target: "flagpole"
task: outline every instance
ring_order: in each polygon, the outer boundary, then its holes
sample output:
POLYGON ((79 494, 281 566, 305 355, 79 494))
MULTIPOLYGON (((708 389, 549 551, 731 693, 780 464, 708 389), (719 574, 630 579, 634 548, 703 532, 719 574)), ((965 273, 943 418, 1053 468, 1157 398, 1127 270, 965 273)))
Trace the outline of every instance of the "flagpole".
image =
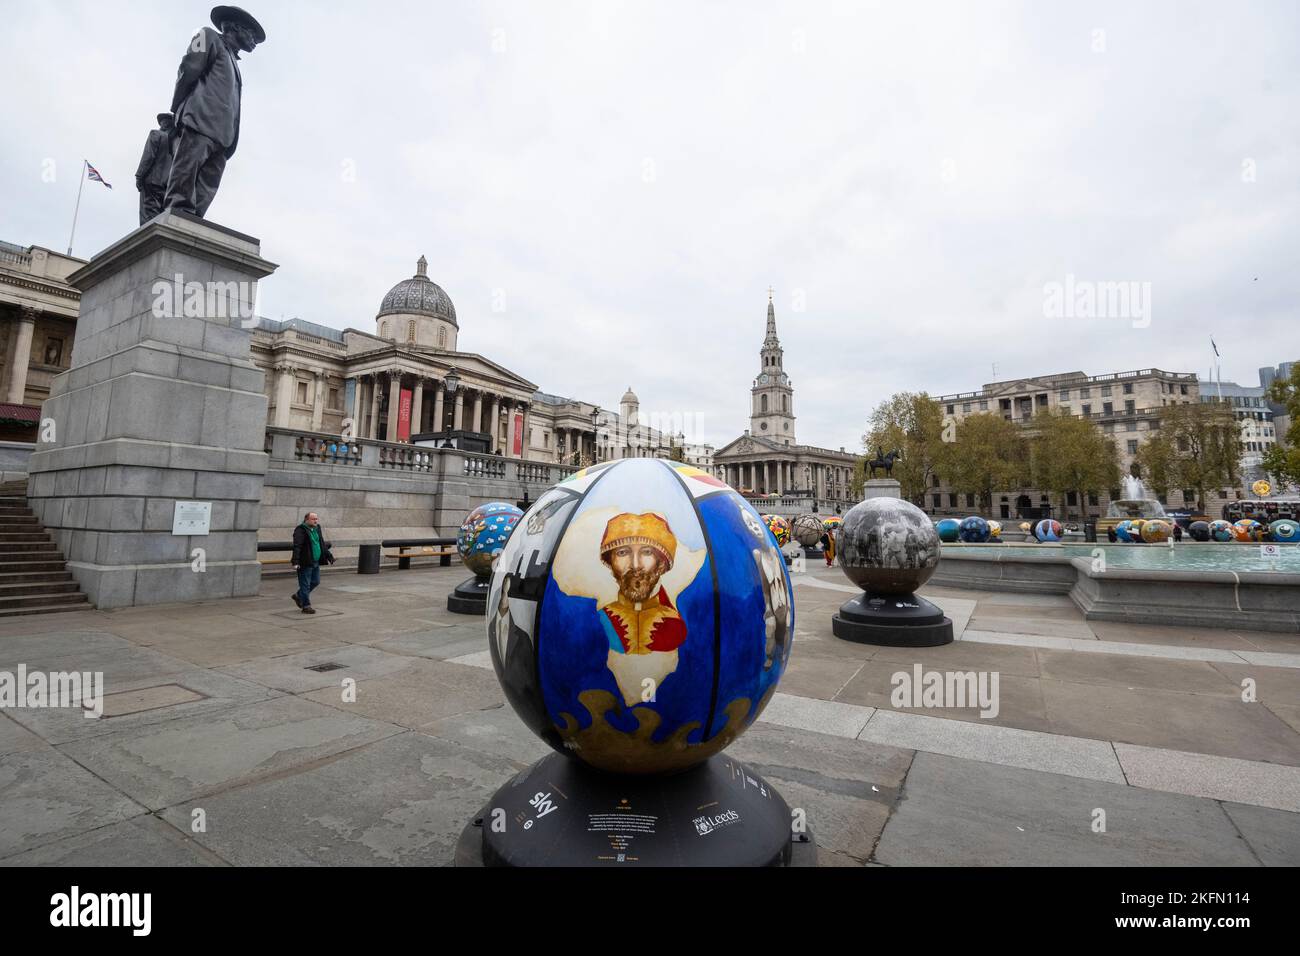
POLYGON ((72 256, 73 246, 73 241, 79 209, 80 200, 86 177, 86 162, 83 158, 83 167, 80 178, 76 204, 74 208, 74 215, 67 253, 68 256, 72 256))

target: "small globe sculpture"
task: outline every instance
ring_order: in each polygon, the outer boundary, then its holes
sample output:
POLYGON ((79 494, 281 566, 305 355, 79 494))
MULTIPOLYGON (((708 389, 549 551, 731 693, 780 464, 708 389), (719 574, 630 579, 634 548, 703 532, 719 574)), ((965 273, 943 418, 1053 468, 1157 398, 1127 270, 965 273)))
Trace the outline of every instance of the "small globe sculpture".
POLYGON ((1228 542, 1233 541, 1235 537, 1232 524, 1224 519, 1217 519, 1209 523, 1210 534, 1213 539, 1218 542, 1228 542))
POLYGON ((1210 526, 1208 522, 1202 521, 1194 521, 1189 526, 1188 531, 1191 538, 1196 541, 1201 542, 1205 542, 1211 540, 1210 526))
POLYGON ((1278 542, 1290 543, 1300 541, 1300 523, 1289 519, 1278 519, 1269 524, 1269 531, 1273 541, 1278 542))
POLYGON ((952 543, 959 541, 959 522, 955 519, 947 518, 939 520, 936 524, 936 530, 939 536, 941 542, 952 543))
POLYGON ((1232 533, 1235 540, 1241 542, 1257 542, 1263 540, 1264 526, 1255 519, 1241 519, 1233 524, 1232 533))
POLYGON ((804 548, 813 548, 819 544, 822 536, 825 532, 821 518, 814 514, 802 514, 795 517, 790 523, 790 532, 793 539, 804 548))
POLYGON ((1130 533, 1131 520, 1126 519, 1117 523, 1115 527, 1116 535, 1120 542, 1128 543, 1132 543, 1134 539, 1130 533))
POLYGON ((1146 519, 1134 519, 1130 521, 1128 530, 1131 540, 1135 543, 1140 543, 1145 540, 1143 530, 1146 519))
POLYGON ((1142 530, 1143 541, 1149 543, 1162 543, 1168 541, 1172 534, 1172 525, 1168 522, 1153 518, 1145 523, 1142 530))
POLYGON ((779 547, 783 547, 790 542, 790 525, 784 517, 766 514, 761 516, 765 525, 772 534, 779 547))
POLYGON ((1043 519, 1034 527, 1034 536, 1041 542, 1060 542, 1062 535, 1062 527, 1060 523, 1053 519, 1043 519))
POLYGON ((988 522, 984 518, 977 516, 971 516, 962 520, 959 524, 959 539, 965 543, 983 543, 988 540, 990 533, 988 522))
POLYGON ((457 551, 462 561, 474 576, 457 586, 448 597, 448 609, 454 612, 479 615, 486 614, 488 589, 493 560, 501 553, 523 513, 517 506, 506 502, 491 502, 473 509, 466 517, 457 534, 457 551))
POLYGON ((823 519, 823 526, 827 531, 834 532, 841 526, 843 519, 837 515, 835 516, 830 516, 823 519))
POLYGON ((1002 529, 1001 523, 995 520, 988 520, 990 540, 1000 540, 1002 529))
POLYGON ((855 642, 903 646, 933 646, 953 641, 952 624, 935 605, 913 593, 933 575, 940 556, 939 532, 921 509, 905 500, 889 497, 875 497, 861 502, 848 511, 838 537, 840 560, 846 576, 865 593, 846 602, 832 620, 834 635, 855 642))
POLYGON ((630 458, 580 470, 542 494, 522 519, 497 560, 491 581, 487 634, 490 658, 507 700, 525 724, 555 751, 501 789, 488 806, 505 808, 508 827, 480 827, 485 859, 520 864, 612 863, 611 834, 626 834, 641 865, 755 865, 790 859, 790 808, 753 770, 718 754, 755 721, 774 695, 789 658, 795 626, 792 584, 774 538, 756 510, 738 493, 706 471, 668 460, 630 458), (648 831, 593 824, 607 817, 649 814, 657 819, 648 831), (538 795, 564 810, 551 819, 538 814, 538 795), (726 826, 731 810, 744 826, 726 826), (515 819, 535 822, 527 835, 515 819))
POLYGON ((1031 523, 1026 521, 1020 523, 1018 526, 1018 530, 1027 535, 1031 535, 1032 529, 1031 523))
POLYGON ((1266 498, 1271 492, 1271 483, 1265 479, 1259 479, 1250 486, 1252 491, 1258 498, 1266 498))

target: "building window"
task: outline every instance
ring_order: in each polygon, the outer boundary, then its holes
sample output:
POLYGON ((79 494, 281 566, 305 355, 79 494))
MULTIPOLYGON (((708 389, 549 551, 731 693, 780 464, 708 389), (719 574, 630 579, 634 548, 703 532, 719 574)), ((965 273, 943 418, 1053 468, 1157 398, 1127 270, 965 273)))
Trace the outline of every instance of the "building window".
POLYGON ((782 395, 782 412, 788 412, 788 396, 782 395))
POLYGON ((335 388, 330 388, 328 391, 328 408, 336 410, 339 408, 339 389, 335 388))
POLYGON ((297 382, 297 404, 303 405, 307 405, 307 391, 308 387, 306 382, 301 382, 297 382))
POLYGON ((1090 398, 1090 387, 1080 387, 1079 398, 1090 398))
POLYGON ((1127 440, 1127 450, 1129 454, 1136 454, 1138 447, 1138 440, 1127 440))
POLYGON ((1135 432, 1137 429, 1135 421, 1127 421, 1126 424, 1126 431, 1131 432, 1135 432))
POLYGON ((1134 400, 1125 400, 1125 414, 1133 414, 1135 410, 1135 404, 1134 400))
POLYGON ((440 327, 438 334, 438 348, 445 348, 446 342, 446 327, 440 327))
POLYGON ((1180 386, 1180 394, 1184 395, 1188 394, 1187 390, 1187 386, 1184 384, 1180 386))
POLYGON ((1000 399, 1000 408, 1005 411, 1006 410, 1010 410, 1011 406, 1011 402, 1010 399, 1000 399))
POLYGON ((937 509, 941 507, 941 494, 932 494, 932 504, 933 508, 937 509))
POLYGON ((988 400, 981 400, 979 403, 979 411, 988 411, 988 400))
POLYGON ((1112 392, 1112 388, 1110 385, 1102 386, 1101 393, 1102 397, 1106 397, 1111 396, 1112 392))
POLYGON ((1058 399, 1062 402, 1068 401, 1070 397, 1070 389, 1063 389, 1059 391, 1058 399))
POLYGON ((1103 414, 1108 415, 1113 414, 1113 402, 1103 402, 1103 414))
POLYGON ((1071 491, 1067 493, 1067 505, 1072 506, 1077 506, 1077 495, 1075 491, 1071 491))
POLYGON ((975 502, 973 494, 967 493, 966 496, 966 507, 974 507, 975 502))
POLYGON ((416 323, 414 320, 410 320, 408 324, 408 343, 414 343, 416 336, 416 323))
POLYGON ((387 338, 387 330, 388 326, 386 322, 381 322, 379 326, 379 338, 387 338))
POLYGON ((950 415, 954 414, 955 406, 952 404, 947 404, 947 413, 950 415))
POLYGON ((1127 395, 1128 394, 1133 394, 1133 388, 1132 383, 1125 383, 1123 386, 1123 393, 1127 395))
POLYGON ((1095 507, 1099 505, 1098 496, 1096 492, 1090 492, 1088 495, 1088 499, 1089 505, 1095 507))
POLYGON ((767 413, 768 409, 768 399, 766 395, 762 395, 760 399, 760 411, 763 413, 767 413))
POLYGON ((963 404, 963 413, 970 413, 972 410, 972 405, 969 401, 963 404))
POLYGON ((1081 407, 1081 411, 1082 415, 1086 416, 1090 416, 1092 413, 1092 408, 1091 404, 1084 403, 1081 407))
POLYGON ((949 493, 949 507, 953 508, 957 507, 957 495, 954 493, 949 493))

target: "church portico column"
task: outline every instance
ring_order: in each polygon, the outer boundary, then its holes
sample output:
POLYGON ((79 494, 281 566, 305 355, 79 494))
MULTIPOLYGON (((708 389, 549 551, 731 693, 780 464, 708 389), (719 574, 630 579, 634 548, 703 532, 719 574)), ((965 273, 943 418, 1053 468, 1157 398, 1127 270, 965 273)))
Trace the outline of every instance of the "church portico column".
POLYGON ((424 380, 423 376, 417 376, 414 387, 412 406, 410 429, 412 435, 420 434, 422 426, 422 413, 424 380))
POLYGON ((401 375, 398 369, 389 370, 389 390, 388 415, 386 429, 386 440, 395 443, 398 439, 398 427, 401 375))
POLYGON ((465 393, 459 388, 455 394, 455 398, 453 416, 453 430, 457 431, 462 430, 463 418, 463 410, 465 393))
POLYGON ((475 432, 482 432, 482 417, 484 393, 480 390, 475 393, 472 416, 471 430, 475 432))
POLYGON ((290 409, 294 380, 296 370, 292 365, 284 364, 276 367, 278 373, 276 407, 276 423, 278 427, 286 428, 290 426, 290 409))
POLYGON ((488 420, 486 429, 490 435, 489 452, 497 451, 501 439, 499 435, 500 411, 500 396, 490 393, 489 398, 488 420))
POLYGON ((445 412, 444 409, 444 396, 445 386, 443 381, 439 380, 434 382, 434 406, 432 432, 441 433, 444 429, 445 412))
POLYGON ((322 429, 323 417, 326 396, 326 373, 322 370, 318 369, 313 372, 314 376, 312 422, 312 430, 318 432, 322 429))
POLYGON ((352 377, 353 385, 352 407, 349 411, 353 423, 352 428, 353 437, 361 434, 361 412, 362 406, 363 376, 358 375, 352 377))
POLYGON ((505 457, 514 457, 514 449, 516 429, 515 424, 515 418, 513 406, 513 401, 509 399, 503 399, 503 405, 507 418, 507 430, 506 445, 502 452, 505 457))
POLYGON ((379 416, 382 381, 380 372, 371 375, 370 394, 370 416, 367 426, 366 437, 377 441, 379 437, 379 416))

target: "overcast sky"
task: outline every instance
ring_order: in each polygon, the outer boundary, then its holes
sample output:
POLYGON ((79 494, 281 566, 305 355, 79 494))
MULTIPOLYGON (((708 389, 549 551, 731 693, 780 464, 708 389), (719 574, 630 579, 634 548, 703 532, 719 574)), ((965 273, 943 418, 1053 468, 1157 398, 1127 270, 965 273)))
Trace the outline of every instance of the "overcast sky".
MULTIPOLYGON (((857 448, 871 407, 897 390, 969 391, 995 380, 1080 369, 1095 374, 1154 366, 1206 375, 1218 341, 1224 379, 1257 385, 1256 368, 1299 357, 1300 21, 1296 3, 978 3, 420 2, 316 3, 249 0, 269 39, 245 59, 242 137, 208 218, 261 238, 263 254, 281 267, 260 289, 261 314, 373 331, 379 300, 423 255, 458 309, 461 350, 480 352, 550 391, 614 406, 630 384, 647 411, 695 414, 703 441, 727 442, 746 426, 771 285, 803 443, 857 448), (1043 288, 1070 275, 1078 282, 1150 282, 1150 319, 1049 317, 1043 288)), ((115 187, 86 183, 74 251, 92 255, 136 225, 135 167, 155 112, 168 109, 178 61, 209 6, 182 2, 0 2, 0 61, 8 65, 0 110, 0 240, 65 249, 83 156, 115 187)))

